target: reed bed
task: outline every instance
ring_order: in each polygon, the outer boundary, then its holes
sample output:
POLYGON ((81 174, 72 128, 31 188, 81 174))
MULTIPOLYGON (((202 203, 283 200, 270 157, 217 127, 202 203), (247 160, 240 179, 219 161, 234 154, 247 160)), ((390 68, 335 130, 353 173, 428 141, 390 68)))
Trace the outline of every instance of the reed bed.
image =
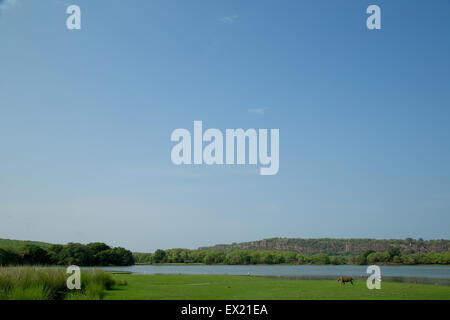
POLYGON ((81 289, 77 290, 69 290, 67 286, 67 279, 69 276, 64 268, 57 267, 24 266, 22 267, 0 267, 0 300, 70 300, 74 299, 79 300, 99 300, 103 298, 105 290, 111 290, 116 283, 112 275, 104 271, 98 270, 81 270, 81 289))

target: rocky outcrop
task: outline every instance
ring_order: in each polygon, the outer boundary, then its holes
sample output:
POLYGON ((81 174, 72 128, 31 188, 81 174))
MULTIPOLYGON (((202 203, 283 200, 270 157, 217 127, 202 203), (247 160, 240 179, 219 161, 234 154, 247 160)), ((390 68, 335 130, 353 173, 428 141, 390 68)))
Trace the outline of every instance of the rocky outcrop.
POLYGON ((395 239, 386 240, 374 239, 330 239, 326 238, 312 239, 290 238, 273 238, 263 240, 240 243, 234 243, 229 245, 221 244, 210 247, 202 247, 198 249, 207 250, 217 250, 227 252, 235 249, 246 250, 269 250, 290 251, 307 254, 324 253, 340 255, 347 254, 360 254, 368 250, 381 251, 387 250, 391 247, 398 247, 403 252, 408 253, 421 252, 425 253, 430 252, 445 252, 450 250, 450 240, 423 240, 407 239, 403 240, 395 239))

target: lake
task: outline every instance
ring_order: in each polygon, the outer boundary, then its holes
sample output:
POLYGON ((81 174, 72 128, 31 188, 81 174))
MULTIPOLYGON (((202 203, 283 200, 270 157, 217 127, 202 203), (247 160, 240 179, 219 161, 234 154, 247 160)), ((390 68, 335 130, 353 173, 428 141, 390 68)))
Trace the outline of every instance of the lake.
MULTIPOLYGON (((366 273, 367 266, 347 265, 332 266, 324 265, 188 265, 178 264, 176 265, 138 265, 122 267, 104 267, 100 269, 111 271, 130 272, 140 274, 147 274, 151 275, 160 274, 178 274, 201 275, 237 275, 268 276, 285 277, 301 279, 335 279, 340 275, 351 276, 357 279, 366 279, 370 275, 366 273)), ((442 266, 380 266, 382 279, 388 281, 441 284, 450 285, 450 267, 442 266)))

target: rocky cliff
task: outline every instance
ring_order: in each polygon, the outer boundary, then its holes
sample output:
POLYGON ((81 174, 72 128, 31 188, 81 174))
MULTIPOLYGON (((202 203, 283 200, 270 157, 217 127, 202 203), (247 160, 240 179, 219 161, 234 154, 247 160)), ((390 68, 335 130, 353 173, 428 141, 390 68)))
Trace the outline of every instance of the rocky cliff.
POLYGON ((359 254, 367 250, 382 251, 388 250, 391 246, 400 248, 402 252, 408 253, 421 252, 444 252, 450 250, 450 240, 437 240, 407 239, 403 240, 393 239, 386 240, 374 239, 330 239, 326 238, 316 239, 286 238, 273 238, 256 241, 228 244, 220 244, 210 247, 202 247, 198 249, 207 250, 217 250, 225 252, 231 251, 236 249, 245 250, 251 250, 255 249, 262 250, 269 250, 290 251, 307 254, 324 253, 340 255, 347 254, 359 254))

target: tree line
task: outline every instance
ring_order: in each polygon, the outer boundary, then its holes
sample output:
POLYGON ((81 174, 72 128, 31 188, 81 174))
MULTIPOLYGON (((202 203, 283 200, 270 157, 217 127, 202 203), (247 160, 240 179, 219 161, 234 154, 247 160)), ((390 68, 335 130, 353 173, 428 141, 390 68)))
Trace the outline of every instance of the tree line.
POLYGON ((399 248, 391 247, 389 250, 377 252, 372 250, 368 250, 360 255, 343 255, 333 256, 326 253, 320 253, 309 255, 289 251, 255 250, 235 250, 227 253, 217 250, 199 250, 179 249, 157 250, 153 253, 133 253, 136 264, 142 264, 175 263, 190 263, 240 265, 265 264, 299 264, 334 265, 353 264, 357 265, 378 264, 403 264, 407 265, 428 264, 450 265, 450 252, 412 253, 402 253, 399 248))
POLYGON ((450 240, 430 240, 406 238, 407 239, 346 239, 320 238, 314 239, 292 238, 271 238, 256 241, 227 244, 220 244, 210 247, 202 247, 198 250, 216 250, 226 252, 230 252, 236 250, 265 250, 292 251, 310 255, 318 253, 326 253, 331 256, 350 255, 358 255, 366 250, 383 251, 389 250, 390 247, 397 247, 401 249, 403 253, 427 252, 445 252, 450 250, 450 240))
POLYGON ((378 252, 372 250, 368 250, 361 255, 355 258, 355 263, 363 265, 372 264, 401 264, 408 265, 429 264, 450 265, 450 251, 444 252, 436 252, 424 253, 420 252, 414 253, 402 253, 400 249, 392 246, 389 250, 378 252))
POLYGON ((100 242, 96 242, 85 245, 78 243, 70 243, 66 245, 52 245, 47 248, 43 248, 36 245, 26 245, 19 249, 7 247, 0 247, 0 266, 13 265, 66 265, 89 266, 122 266, 133 265, 135 261, 132 252, 123 248, 119 247, 114 248, 100 242))

